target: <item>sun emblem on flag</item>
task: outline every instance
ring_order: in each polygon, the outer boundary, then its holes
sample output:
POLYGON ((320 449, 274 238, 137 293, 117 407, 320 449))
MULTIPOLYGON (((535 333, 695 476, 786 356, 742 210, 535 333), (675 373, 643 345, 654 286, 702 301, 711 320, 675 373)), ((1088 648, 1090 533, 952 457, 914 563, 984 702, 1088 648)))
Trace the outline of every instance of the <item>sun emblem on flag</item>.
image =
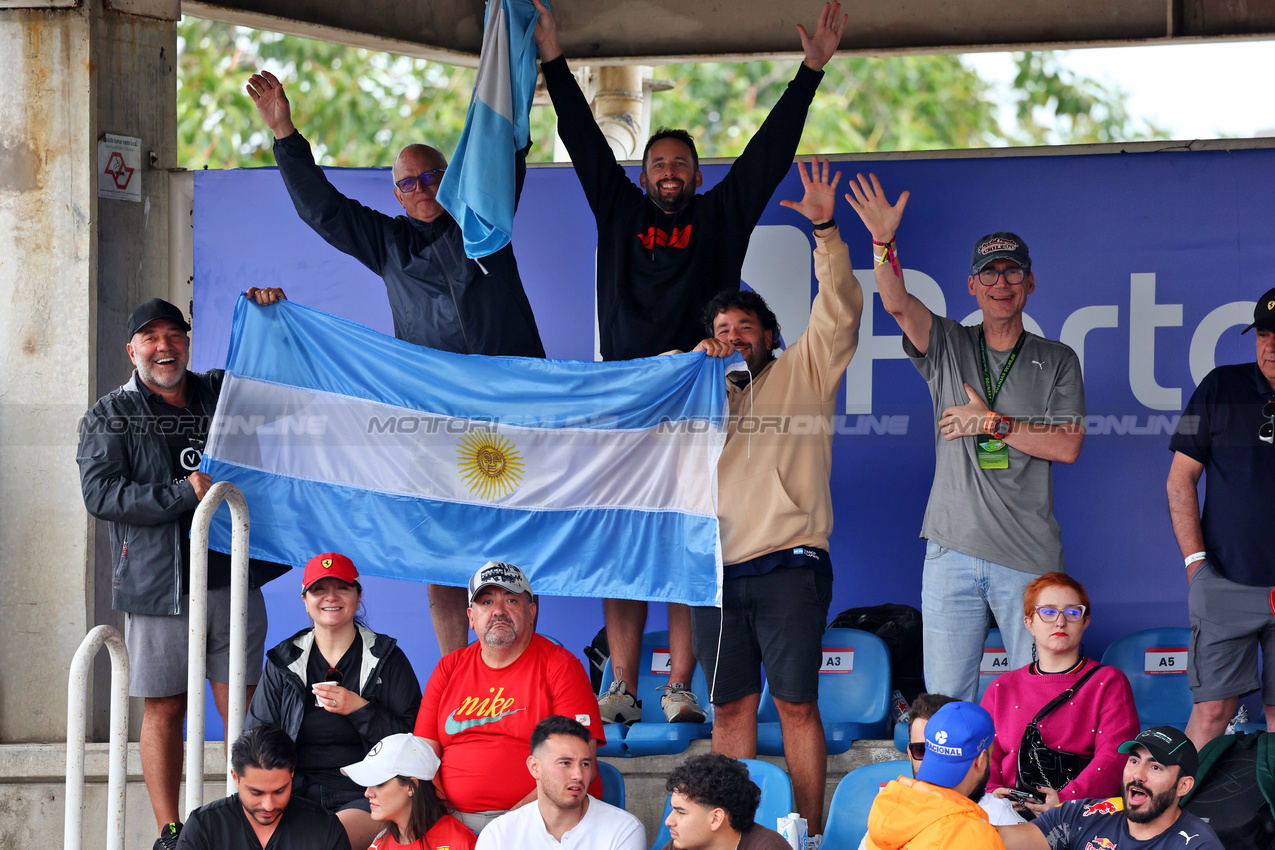
POLYGON ((478 497, 487 500, 495 500, 509 495, 520 485, 525 466, 522 456, 515 445, 506 437, 486 428, 478 428, 467 432, 461 437, 457 449, 459 471, 467 488, 478 497))

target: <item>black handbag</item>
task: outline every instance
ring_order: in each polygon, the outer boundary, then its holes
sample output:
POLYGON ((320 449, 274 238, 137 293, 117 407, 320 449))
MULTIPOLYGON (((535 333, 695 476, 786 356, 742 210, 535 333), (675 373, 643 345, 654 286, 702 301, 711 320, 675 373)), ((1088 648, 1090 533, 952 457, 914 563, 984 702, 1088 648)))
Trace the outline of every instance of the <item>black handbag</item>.
POLYGON ((1093 757, 1050 748, 1044 742, 1037 724, 1056 708, 1069 700, 1103 665, 1096 665, 1073 685, 1043 707, 1026 727, 1018 752, 1016 788, 1040 797, 1037 786, 1047 786, 1059 792, 1071 781, 1082 772, 1093 757))

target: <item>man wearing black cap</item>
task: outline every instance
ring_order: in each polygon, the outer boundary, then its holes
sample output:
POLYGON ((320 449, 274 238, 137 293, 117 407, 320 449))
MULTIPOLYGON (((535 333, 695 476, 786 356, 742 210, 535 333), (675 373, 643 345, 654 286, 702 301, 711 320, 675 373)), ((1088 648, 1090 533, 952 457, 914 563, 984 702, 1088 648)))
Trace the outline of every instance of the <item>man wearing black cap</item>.
POLYGON ((1268 728, 1275 728, 1275 622, 1270 601, 1275 588, 1275 559, 1271 558, 1269 529, 1275 497, 1275 305, 1275 287, 1261 296, 1254 307, 1254 320, 1242 333, 1256 329, 1257 362, 1219 366, 1206 375, 1191 397, 1170 443, 1173 459, 1167 482, 1170 516, 1187 572, 1192 639, 1187 668, 1194 704, 1186 732, 1198 748, 1222 733, 1236 710, 1238 697, 1261 688, 1268 728), (1202 517, 1196 485, 1206 469, 1206 498, 1202 517), (1263 661, 1259 680, 1258 647, 1263 661))
MULTIPOLYGON (((882 303, 903 329, 903 348, 929 385, 936 423, 936 469, 921 533, 927 542, 922 589, 925 681, 929 691, 974 700, 990 612, 1003 627, 1019 621, 1024 586, 1039 575, 1064 569, 1060 530, 1052 509, 1052 462, 1074 463, 1080 452, 1084 434, 1085 403, 1080 363, 1071 347, 1024 330, 1024 307, 1036 284, 1027 246, 1017 234, 994 232, 976 241, 967 286, 982 312, 982 324, 965 326, 935 314, 905 288, 894 237, 909 193, 890 206, 876 177, 859 175, 848 198, 872 234, 876 281, 882 303)), ((1002 628, 1010 670, 1030 663, 1032 640, 1025 628, 1002 628)))
POLYGON ((997 827, 1008 850, 1164 850, 1222 850, 1222 845, 1206 822, 1180 808, 1179 800, 1192 789, 1199 758, 1195 747, 1183 732, 1173 727, 1157 725, 1121 745, 1118 750, 1129 755, 1123 774, 1122 798, 1071 800, 1044 812, 1029 824, 997 827))
MULTIPOLYGON (((222 372, 189 373, 189 325, 177 307, 159 298, 138 305, 129 317, 127 350, 136 370, 127 383, 100 399, 83 418, 77 455, 85 504, 90 514, 109 523, 112 555, 112 608, 126 613, 126 638, 130 659, 130 695, 146 698, 140 740, 143 773, 160 833, 156 848, 173 848, 180 830, 178 800, 182 761, 182 722, 186 711, 188 602, 190 558, 189 537, 193 513, 213 482, 198 468, 222 382, 222 372)), ((223 553, 208 552, 208 675, 217 707, 224 720, 228 710, 230 591, 230 558, 223 553)), ((287 571, 287 566, 254 561, 248 607, 248 697, 260 676, 267 613, 259 586, 287 571)), ((262 305, 276 302, 276 290, 253 290, 248 293, 262 305)))

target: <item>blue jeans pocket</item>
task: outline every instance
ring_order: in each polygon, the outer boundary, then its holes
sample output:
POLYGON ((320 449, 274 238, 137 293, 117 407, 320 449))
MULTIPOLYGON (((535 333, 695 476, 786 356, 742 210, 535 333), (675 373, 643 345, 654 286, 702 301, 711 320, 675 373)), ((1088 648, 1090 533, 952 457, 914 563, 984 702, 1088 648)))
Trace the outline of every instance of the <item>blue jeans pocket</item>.
POLYGON ((947 553, 949 549, 940 545, 927 540, 926 545, 925 560, 932 560, 940 557, 947 553))

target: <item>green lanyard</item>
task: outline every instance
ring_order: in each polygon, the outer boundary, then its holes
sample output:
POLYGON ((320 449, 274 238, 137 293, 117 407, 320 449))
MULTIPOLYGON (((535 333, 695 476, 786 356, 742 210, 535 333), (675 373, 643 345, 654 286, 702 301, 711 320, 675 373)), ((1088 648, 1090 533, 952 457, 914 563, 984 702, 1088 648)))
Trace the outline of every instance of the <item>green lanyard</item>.
POLYGON ((988 398, 988 408, 995 410, 995 403, 1004 382, 1023 346, 1027 335, 1026 330, 1022 331, 998 378, 995 388, 992 387, 986 341, 982 324, 979 325, 979 337, 984 383, 988 398))

